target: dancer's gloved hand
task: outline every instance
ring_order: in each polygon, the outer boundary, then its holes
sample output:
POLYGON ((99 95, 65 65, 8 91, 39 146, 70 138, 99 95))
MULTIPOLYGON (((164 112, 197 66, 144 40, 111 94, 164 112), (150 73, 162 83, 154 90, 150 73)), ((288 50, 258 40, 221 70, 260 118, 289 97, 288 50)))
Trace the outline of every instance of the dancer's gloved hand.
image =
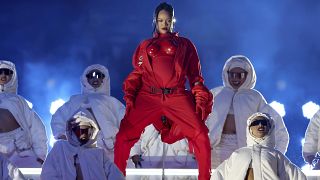
POLYGON ((141 160, 142 162, 143 160, 141 157, 141 155, 135 155, 131 157, 132 160, 135 165, 135 168, 142 168, 141 160))
POLYGON ((305 160, 308 164, 312 165, 312 162, 315 157, 314 155, 310 155, 306 157, 305 160))
POLYGON ((192 88, 192 94, 193 94, 195 98, 196 108, 196 113, 199 114, 202 120, 205 120, 207 117, 211 112, 211 110, 213 102, 213 96, 211 92, 201 83, 199 83, 192 88))
POLYGON ((42 165, 44 162, 45 161, 40 158, 35 159, 42 165))

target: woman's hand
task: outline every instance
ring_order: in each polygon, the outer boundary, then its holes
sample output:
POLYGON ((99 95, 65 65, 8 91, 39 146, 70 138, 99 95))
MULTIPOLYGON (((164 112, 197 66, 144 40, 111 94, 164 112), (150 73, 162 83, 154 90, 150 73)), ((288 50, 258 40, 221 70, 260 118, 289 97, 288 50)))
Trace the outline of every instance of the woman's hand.
POLYGON ((199 83, 193 87, 192 90, 192 94, 193 94, 195 98, 196 108, 196 113, 200 115, 201 120, 205 120, 207 117, 211 112, 211 110, 213 102, 213 96, 209 90, 201 83, 199 83))

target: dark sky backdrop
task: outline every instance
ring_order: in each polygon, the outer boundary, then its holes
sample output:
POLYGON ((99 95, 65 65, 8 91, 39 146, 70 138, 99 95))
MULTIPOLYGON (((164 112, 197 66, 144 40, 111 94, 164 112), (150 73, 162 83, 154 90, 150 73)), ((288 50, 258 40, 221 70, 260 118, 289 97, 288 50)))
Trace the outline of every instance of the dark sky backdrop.
MULTIPOLYGON (((99 63, 107 66, 110 72, 112 85, 111 94, 123 102, 121 87, 123 81, 131 70, 131 57, 136 47, 141 40, 151 36, 153 10, 160 1, 150 0, 111 1, 107 0, 87 1, 1 1, 0 3, 0 59, 7 59, 16 63, 19 77, 19 93, 33 103, 35 109, 48 126, 51 117, 49 110, 51 102, 59 98, 68 99, 70 95, 80 92, 80 76, 85 67, 94 63, 99 63)), ((208 87, 212 88, 222 84, 221 75, 222 68, 226 59, 235 54, 243 54, 250 58, 257 71, 257 82, 256 87, 265 97, 268 102, 275 100, 284 104, 286 109, 285 122, 291 137, 287 155, 293 162, 302 165, 300 140, 304 135, 308 120, 302 116, 301 106, 308 101, 320 102, 319 87, 317 80, 319 76, 320 42, 319 33, 320 1, 314 0, 294 1, 286 0, 253 1, 245 0, 241 1, 193 0, 167 1, 174 5, 177 20, 176 29, 181 35, 190 38, 196 46, 201 60, 203 73, 208 87)))

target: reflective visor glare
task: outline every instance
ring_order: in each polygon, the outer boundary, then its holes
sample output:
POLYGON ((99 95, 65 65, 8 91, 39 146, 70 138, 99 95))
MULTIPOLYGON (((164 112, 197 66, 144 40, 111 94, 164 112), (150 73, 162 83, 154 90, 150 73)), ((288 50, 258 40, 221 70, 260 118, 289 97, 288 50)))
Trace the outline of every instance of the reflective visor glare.
POLYGON ((236 79, 244 79, 246 76, 246 72, 240 72, 242 73, 234 72, 230 72, 228 73, 231 78, 236 79))
POLYGON ((10 75, 13 74, 13 71, 9 69, 3 68, 1 69, 0 70, 0 74, 10 75))
POLYGON ((260 124, 264 126, 267 126, 268 123, 267 120, 257 120, 253 122, 249 125, 252 126, 256 126, 260 124))
POLYGON ((92 78, 103 79, 105 76, 103 73, 94 71, 92 72, 87 74, 86 77, 90 79, 92 78))

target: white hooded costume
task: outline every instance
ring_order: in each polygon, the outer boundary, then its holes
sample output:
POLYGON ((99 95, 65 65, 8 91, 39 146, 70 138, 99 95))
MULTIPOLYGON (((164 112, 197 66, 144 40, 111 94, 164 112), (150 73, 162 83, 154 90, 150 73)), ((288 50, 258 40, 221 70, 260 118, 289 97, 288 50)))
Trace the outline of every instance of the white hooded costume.
POLYGON ((1 154, 0 155, 0 179, 3 180, 24 180, 25 178, 19 170, 19 169, 14 166, 11 162, 1 154))
POLYGON ((247 146, 239 149, 232 153, 230 157, 221 164, 213 171, 211 179, 214 180, 243 180, 246 176, 249 168, 253 168, 253 176, 255 180, 305 180, 307 179, 303 172, 299 168, 292 164, 288 158, 279 151, 275 149, 275 127, 273 119, 267 114, 258 112, 252 115, 248 120, 248 125, 246 129, 247 137, 247 146), (249 125, 254 121, 259 119, 256 117, 262 117, 267 120, 269 120, 270 126, 269 133, 262 138, 256 138, 250 133, 250 129, 249 125))
POLYGON ((147 126, 141 136, 139 141, 132 147, 130 153, 130 158, 134 155, 142 155, 142 159, 145 160, 141 162, 143 168, 151 168, 149 167, 156 168, 197 168, 197 162, 188 151, 189 151, 188 143, 186 139, 183 139, 172 144, 163 143, 161 139, 161 135, 159 133, 152 124, 147 126))
POLYGON ((227 145, 224 149, 218 151, 226 153, 225 158, 226 160, 234 150, 246 146, 246 122, 249 116, 256 112, 264 112, 269 114, 275 119, 275 134, 277 139, 276 148, 283 153, 286 152, 289 141, 289 136, 282 118, 266 101, 258 90, 253 89, 256 83, 256 74, 253 66, 248 58, 241 55, 233 56, 227 60, 223 68, 222 77, 224 86, 218 87, 211 90, 214 98, 214 105, 211 113, 206 121, 209 131, 209 135, 212 152, 212 168, 214 168, 221 163, 225 159, 220 159, 216 149, 215 148, 222 142, 228 142, 227 138, 224 139, 220 138, 224 135, 222 132, 226 118, 231 107, 233 110, 235 120, 236 132, 230 143, 231 149, 229 149, 227 145), (236 90, 230 85, 228 78, 228 71, 235 67, 239 67, 245 70, 247 74, 245 82, 236 90))
POLYGON ((12 62, 8 61, 0 60, 0 69, 4 68, 12 70, 13 72, 11 80, 7 83, 3 85, 0 85, 0 109, 7 111, 7 114, 13 117, 19 125, 20 127, 12 131, 0 133, 0 153, 4 154, 14 165, 20 168, 23 167, 41 167, 41 163, 37 161, 37 158, 44 160, 46 156, 47 152, 47 139, 45 127, 42 122, 40 118, 28 105, 25 99, 17 94, 17 90, 18 82, 17 74, 15 66, 12 62))
POLYGON ((305 141, 303 147, 303 156, 306 162, 307 162, 307 157, 310 156, 315 156, 317 152, 320 152, 320 109, 311 119, 308 125, 307 129, 305 133, 305 141))
POLYGON ((125 106, 118 100, 110 95, 110 79, 108 70, 104 66, 97 64, 87 67, 81 76, 82 94, 74 95, 62 106, 58 109, 52 117, 51 122, 51 128, 55 139, 59 139, 63 135, 65 135, 65 126, 66 122, 80 107, 88 109, 94 114, 94 118, 100 130, 97 139, 98 146, 106 149, 108 153, 108 157, 113 161, 113 157, 114 145, 115 137, 118 131, 120 124, 125 112, 125 106), (103 82, 99 88, 93 88, 88 82, 86 75, 94 69, 101 71, 105 76, 103 82))
POLYGON ((71 118, 67 123, 65 127, 67 138, 67 140, 58 140, 54 145, 52 149, 49 153, 44 163, 41 174, 41 179, 44 180, 67 180, 74 179, 78 176, 76 168, 76 164, 80 164, 81 169, 81 173, 84 180, 92 180, 94 179, 99 180, 103 180, 107 179, 112 180, 124 180, 124 177, 114 163, 108 158, 105 150, 96 146, 96 139, 99 131, 94 119, 93 115, 86 109, 80 108, 71 118), (89 141, 82 145, 75 134, 71 128, 72 124, 86 125, 91 127, 89 130, 89 141))

